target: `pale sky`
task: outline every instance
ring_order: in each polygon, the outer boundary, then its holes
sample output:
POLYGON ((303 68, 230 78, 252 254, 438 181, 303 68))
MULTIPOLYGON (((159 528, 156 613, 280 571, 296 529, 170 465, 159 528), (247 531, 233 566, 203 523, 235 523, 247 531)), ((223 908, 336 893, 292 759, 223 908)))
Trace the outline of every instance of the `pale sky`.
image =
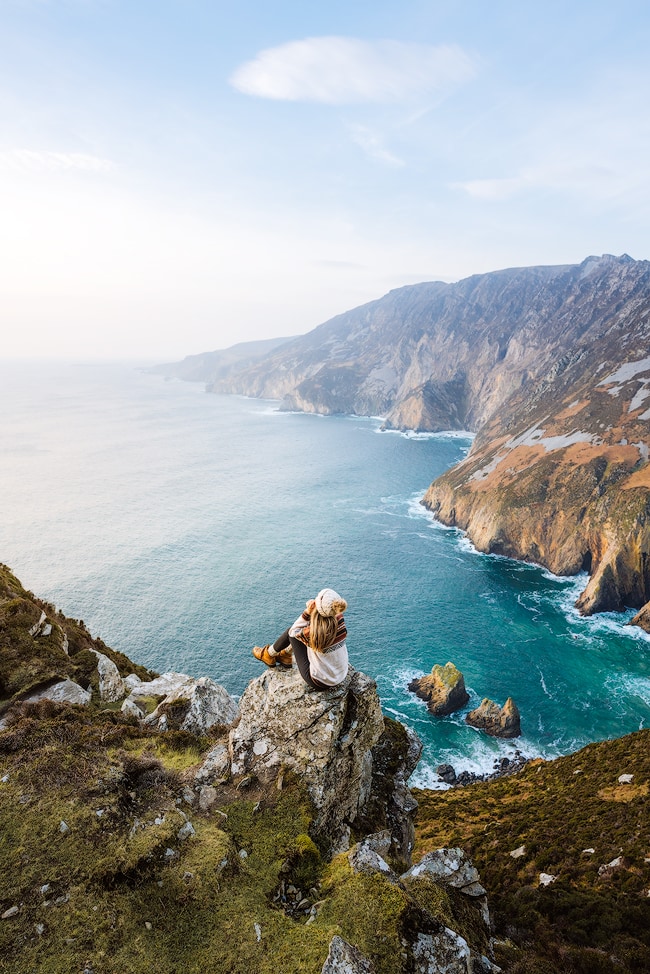
POLYGON ((3 356, 142 358, 160 362, 250 339, 304 333, 328 318, 404 284, 437 279, 451 280, 508 266, 578 262, 591 254, 626 252, 638 259, 650 258, 650 7, 646 1, 432 0, 274 0, 0 0, 0 291, 3 356))

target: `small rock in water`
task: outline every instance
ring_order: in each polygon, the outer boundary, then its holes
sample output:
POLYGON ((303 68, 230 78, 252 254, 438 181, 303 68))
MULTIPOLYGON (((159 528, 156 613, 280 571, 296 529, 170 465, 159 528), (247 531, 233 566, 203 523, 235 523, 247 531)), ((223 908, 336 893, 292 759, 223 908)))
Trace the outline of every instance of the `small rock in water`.
POLYGON ((452 765, 444 763, 438 766, 437 771, 440 780, 446 783, 453 785, 456 781, 457 778, 455 770, 452 765))

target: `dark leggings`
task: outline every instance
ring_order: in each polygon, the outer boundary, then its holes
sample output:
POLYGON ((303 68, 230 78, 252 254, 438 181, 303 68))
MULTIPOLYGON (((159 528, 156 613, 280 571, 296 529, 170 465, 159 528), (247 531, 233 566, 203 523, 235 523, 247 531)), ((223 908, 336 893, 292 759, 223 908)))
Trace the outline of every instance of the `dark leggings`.
POLYGON ((332 689, 311 676, 309 660, 306 645, 296 638, 289 636, 289 629, 286 629, 276 640, 273 644, 273 650, 279 651, 291 647, 299 671, 301 676, 306 683, 314 689, 323 690, 332 689))

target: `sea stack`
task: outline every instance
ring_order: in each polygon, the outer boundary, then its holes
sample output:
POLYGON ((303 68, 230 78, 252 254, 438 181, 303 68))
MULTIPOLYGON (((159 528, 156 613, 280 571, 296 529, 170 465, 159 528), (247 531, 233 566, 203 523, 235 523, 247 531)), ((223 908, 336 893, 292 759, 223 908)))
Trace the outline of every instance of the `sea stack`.
POLYGON ((446 716, 464 707, 469 702, 469 696, 466 690, 463 675, 452 662, 447 662, 444 667, 437 663, 432 669, 431 674, 413 680, 408 684, 408 689, 427 702, 428 709, 434 716, 446 716))
POLYGON ((513 699, 509 697, 503 707, 488 698, 483 699, 480 706, 468 714, 465 719, 468 724, 484 731, 491 736, 507 739, 515 738, 521 735, 520 716, 519 710, 513 699))

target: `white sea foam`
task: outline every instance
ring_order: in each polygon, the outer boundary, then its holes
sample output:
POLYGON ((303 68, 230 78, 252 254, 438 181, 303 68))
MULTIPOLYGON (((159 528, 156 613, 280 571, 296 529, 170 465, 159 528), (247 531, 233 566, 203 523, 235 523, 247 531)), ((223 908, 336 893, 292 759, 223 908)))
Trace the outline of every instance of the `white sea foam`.
POLYGON ((456 440, 473 441, 475 434, 466 430, 449 430, 436 432, 407 430, 401 430, 380 428, 376 431, 385 434, 394 434, 412 440, 456 440))
POLYGON ((626 697, 628 696, 637 697, 646 707, 650 707, 650 678, 621 674, 617 673, 608 677, 605 682, 605 686, 607 690, 615 699, 620 696, 626 697))

